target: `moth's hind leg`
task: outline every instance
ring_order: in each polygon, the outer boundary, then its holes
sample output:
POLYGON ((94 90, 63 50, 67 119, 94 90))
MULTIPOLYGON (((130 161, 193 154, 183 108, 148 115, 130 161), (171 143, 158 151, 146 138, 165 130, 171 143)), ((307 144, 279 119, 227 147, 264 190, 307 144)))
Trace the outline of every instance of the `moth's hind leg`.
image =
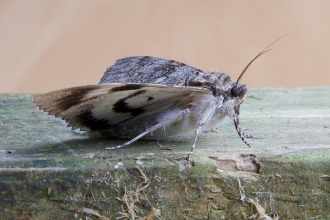
POLYGON ((170 113, 172 114, 167 114, 167 117, 165 117, 162 119, 161 119, 159 123, 151 127, 146 129, 145 131, 129 141, 123 144, 122 144, 115 147, 104 148, 107 150, 113 150, 117 149, 122 148, 136 141, 149 133, 150 133, 160 128, 165 127, 179 120, 186 114, 189 112, 189 109, 184 109, 186 110, 172 110, 174 111, 170 113), (174 112, 176 113, 173 113, 174 112))

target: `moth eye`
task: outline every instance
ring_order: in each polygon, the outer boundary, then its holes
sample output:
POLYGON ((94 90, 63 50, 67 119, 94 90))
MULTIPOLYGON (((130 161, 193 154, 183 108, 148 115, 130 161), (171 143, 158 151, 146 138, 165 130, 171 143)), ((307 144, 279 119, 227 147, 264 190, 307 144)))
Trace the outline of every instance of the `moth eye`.
POLYGON ((238 97, 240 94, 240 90, 238 88, 234 87, 231 89, 231 95, 234 97, 238 97))

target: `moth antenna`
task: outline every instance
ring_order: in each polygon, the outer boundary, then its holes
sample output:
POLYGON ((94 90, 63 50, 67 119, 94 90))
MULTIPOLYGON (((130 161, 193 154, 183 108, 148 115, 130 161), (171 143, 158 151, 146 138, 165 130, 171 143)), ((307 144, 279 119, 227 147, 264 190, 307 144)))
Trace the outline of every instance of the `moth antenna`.
POLYGON ((278 41, 285 36, 287 35, 284 35, 274 41, 266 47, 260 52, 257 55, 254 59, 252 59, 244 69, 238 78, 234 87, 238 87, 237 86, 240 80, 243 76, 244 74, 253 62, 259 57, 265 53, 273 49, 268 49, 267 51, 267 47, 268 48, 276 42, 278 41))

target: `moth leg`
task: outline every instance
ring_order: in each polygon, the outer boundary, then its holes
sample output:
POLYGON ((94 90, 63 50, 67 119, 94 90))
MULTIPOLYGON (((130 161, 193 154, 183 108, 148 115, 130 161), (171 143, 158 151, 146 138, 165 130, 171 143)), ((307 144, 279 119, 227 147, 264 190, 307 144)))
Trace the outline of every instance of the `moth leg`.
MULTIPOLYGON (((246 138, 256 138, 254 136, 247 134, 244 132, 242 130, 239 126, 239 120, 238 115, 234 115, 236 116, 233 116, 233 118, 236 118, 236 122, 237 126, 236 128, 236 124, 235 126, 237 131, 237 128, 237 127, 238 127, 240 131, 239 136, 241 136, 241 135, 246 138)), ((234 119, 234 123, 235 123, 235 119, 234 119)))
MULTIPOLYGON (((241 128, 239 128, 241 131, 241 135, 246 138, 254 138, 254 136, 246 133, 244 131, 243 132, 241 128)), ((239 126, 239 125, 238 124, 238 126, 239 126)), ((237 129, 236 128, 236 130, 237 130, 237 129)))
POLYGON ((161 122, 151 127, 146 129, 144 132, 127 142, 123 144, 119 145, 115 147, 105 148, 107 150, 113 150, 121 148, 126 146, 136 141, 141 138, 147 134, 152 132, 162 127, 164 127, 173 123, 178 120, 185 114, 189 112, 189 109, 184 109, 186 110, 179 111, 178 114, 175 115, 171 117, 167 118, 161 122))
POLYGON ((256 138, 254 136, 247 134, 242 131, 241 130, 241 134, 246 138, 256 138))
POLYGON ((236 131, 237 129, 238 134, 242 140, 247 146, 248 144, 248 147, 251 147, 250 144, 247 143, 244 138, 252 137, 254 136, 248 135, 243 132, 242 131, 239 125, 239 121, 237 117, 234 117, 233 120, 235 125, 236 131))
POLYGON ((197 139, 197 138, 199 134, 202 130, 202 128, 205 123, 210 116, 216 108, 217 106, 218 100, 214 100, 210 102, 208 107, 206 108, 204 113, 200 119, 198 123, 195 131, 195 135, 193 145, 192 145, 190 153, 189 153, 187 158, 188 162, 192 162, 191 161, 192 154, 196 145, 197 139))

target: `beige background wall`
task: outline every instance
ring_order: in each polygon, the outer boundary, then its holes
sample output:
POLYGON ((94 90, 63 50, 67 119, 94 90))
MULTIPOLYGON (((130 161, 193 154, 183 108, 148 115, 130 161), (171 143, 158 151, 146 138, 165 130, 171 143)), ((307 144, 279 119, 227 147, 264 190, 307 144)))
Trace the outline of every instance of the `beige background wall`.
POLYGON ((330 1, 283 0, 271 1, 208 1, 192 0, 168 1, 146 0, 137 1, 73 0, 0 0, 0 92, 27 92, 31 93, 42 92, 73 86, 98 83, 106 68, 114 63, 116 59, 138 55, 151 55, 180 61, 205 71, 216 70, 229 74, 235 80, 248 62, 260 51, 270 43, 282 35, 288 35, 272 46, 274 50, 259 58, 251 67, 242 80, 249 87, 281 87, 330 86, 330 1))

